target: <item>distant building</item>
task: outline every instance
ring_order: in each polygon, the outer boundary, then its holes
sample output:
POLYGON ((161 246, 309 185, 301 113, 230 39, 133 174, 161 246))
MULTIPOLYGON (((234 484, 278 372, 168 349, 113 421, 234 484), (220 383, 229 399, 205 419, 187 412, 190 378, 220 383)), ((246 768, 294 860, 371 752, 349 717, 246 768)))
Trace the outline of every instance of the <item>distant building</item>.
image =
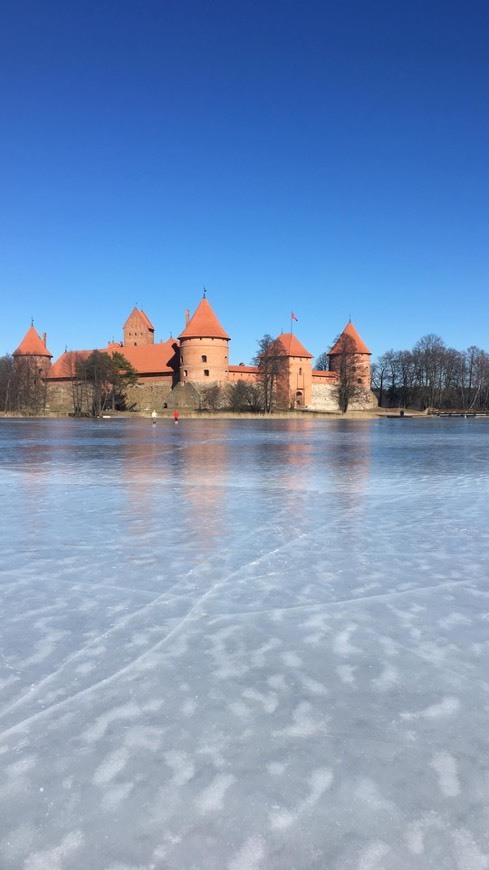
MULTIPOLYGON (((129 405, 136 410, 147 410, 154 407, 175 407, 200 408, 207 388, 218 385, 222 387, 240 381, 253 384, 259 380, 259 368, 249 365, 229 365, 229 336, 220 323, 205 294, 192 316, 186 311, 185 326, 178 338, 155 343, 155 328, 143 310, 135 307, 123 325, 123 342, 110 342, 103 350, 108 353, 121 352, 139 374, 138 383, 130 388, 129 405)), ((333 411, 338 409, 337 389, 346 369, 356 389, 350 404, 351 409, 365 409, 377 403, 370 389, 370 351, 350 321, 329 352, 329 371, 317 371, 312 368, 312 355, 292 332, 277 336, 286 362, 283 389, 284 405, 290 409, 333 411)), ((51 365, 52 356, 46 348, 46 335, 42 340, 32 325, 13 355, 15 359, 30 358, 47 385, 47 403, 51 411, 73 411, 73 385, 76 380, 77 361, 88 358, 92 350, 66 351, 51 365)))

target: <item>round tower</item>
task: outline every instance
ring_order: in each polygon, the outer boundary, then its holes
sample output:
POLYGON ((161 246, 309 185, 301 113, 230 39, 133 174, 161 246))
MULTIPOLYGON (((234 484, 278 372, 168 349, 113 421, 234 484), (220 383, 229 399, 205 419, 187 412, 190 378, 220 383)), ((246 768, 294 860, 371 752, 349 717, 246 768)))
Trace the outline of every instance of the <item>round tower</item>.
POLYGON ((48 374, 51 364, 52 355, 46 347, 46 335, 44 332, 42 340, 33 325, 31 325, 17 349, 12 354, 16 365, 20 365, 21 360, 26 360, 32 368, 33 374, 42 378, 48 374))
POLYGON ((183 332, 179 335, 180 345, 180 383, 194 383, 209 384, 213 382, 222 382, 228 380, 229 365, 229 344, 230 338, 221 326, 208 301, 204 295, 193 316, 189 319, 183 332))
POLYGON ((370 390, 371 374, 370 358, 371 353, 350 321, 338 338, 328 354, 330 371, 335 372, 340 380, 346 374, 352 385, 370 390))

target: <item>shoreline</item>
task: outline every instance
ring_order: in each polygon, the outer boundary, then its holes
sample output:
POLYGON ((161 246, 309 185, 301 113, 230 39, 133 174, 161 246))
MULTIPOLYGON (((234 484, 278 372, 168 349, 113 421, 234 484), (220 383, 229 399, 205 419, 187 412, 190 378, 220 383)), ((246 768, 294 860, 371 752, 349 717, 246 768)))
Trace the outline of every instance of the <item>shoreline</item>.
MULTIPOLYGON (((392 408, 388 409, 375 408, 377 409, 355 410, 343 412, 300 411, 279 411, 269 414, 248 412, 214 411, 179 410, 180 420, 200 420, 223 419, 252 420, 267 420, 272 422, 279 419, 336 420, 409 419, 439 419, 472 417, 483 418, 489 414, 480 414, 457 412, 451 413, 447 412, 431 413, 392 408)), ((29 419, 100 420, 151 419, 152 410, 142 411, 108 411, 97 418, 93 417, 76 417, 70 414, 48 412, 36 415, 7 412, 0 414, 0 419, 29 419)), ((157 421, 173 421, 173 409, 158 411, 157 421)))

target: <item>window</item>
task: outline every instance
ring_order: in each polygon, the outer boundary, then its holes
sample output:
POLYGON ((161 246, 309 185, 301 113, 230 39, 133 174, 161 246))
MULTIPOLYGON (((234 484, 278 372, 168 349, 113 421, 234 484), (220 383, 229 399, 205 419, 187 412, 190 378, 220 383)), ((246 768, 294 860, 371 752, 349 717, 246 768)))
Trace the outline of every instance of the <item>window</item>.
POLYGON ((299 370, 299 375, 302 375, 302 367, 300 367, 299 370))
POLYGON ((204 371, 204 376, 209 376, 209 371, 210 370, 206 369, 204 371))
POLYGON ((206 355, 202 355, 201 359, 203 363, 207 362, 207 357, 206 355))
POLYGON ((361 378, 357 378, 357 382, 358 384, 362 384, 362 380, 361 378))
POLYGON ((184 377, 187 377, 187 370, 184 370, 184 377))

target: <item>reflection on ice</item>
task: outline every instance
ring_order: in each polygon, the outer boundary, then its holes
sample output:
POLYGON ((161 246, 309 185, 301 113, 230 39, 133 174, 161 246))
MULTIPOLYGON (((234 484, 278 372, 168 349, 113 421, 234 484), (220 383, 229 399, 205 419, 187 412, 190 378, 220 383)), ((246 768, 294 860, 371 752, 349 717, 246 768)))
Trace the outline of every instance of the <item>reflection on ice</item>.
POLYGON ((0 426, 2 569, 2 627, 0 651, 0 751, 4 776, 0 789, 0 850, 2 868, 233 868, 329 868, 481 868, 489 866, 487 748, 489 590, 486 571, 489 433, 486 421, 182 421, 178 428, 165 421, 3 421, 0 426))

